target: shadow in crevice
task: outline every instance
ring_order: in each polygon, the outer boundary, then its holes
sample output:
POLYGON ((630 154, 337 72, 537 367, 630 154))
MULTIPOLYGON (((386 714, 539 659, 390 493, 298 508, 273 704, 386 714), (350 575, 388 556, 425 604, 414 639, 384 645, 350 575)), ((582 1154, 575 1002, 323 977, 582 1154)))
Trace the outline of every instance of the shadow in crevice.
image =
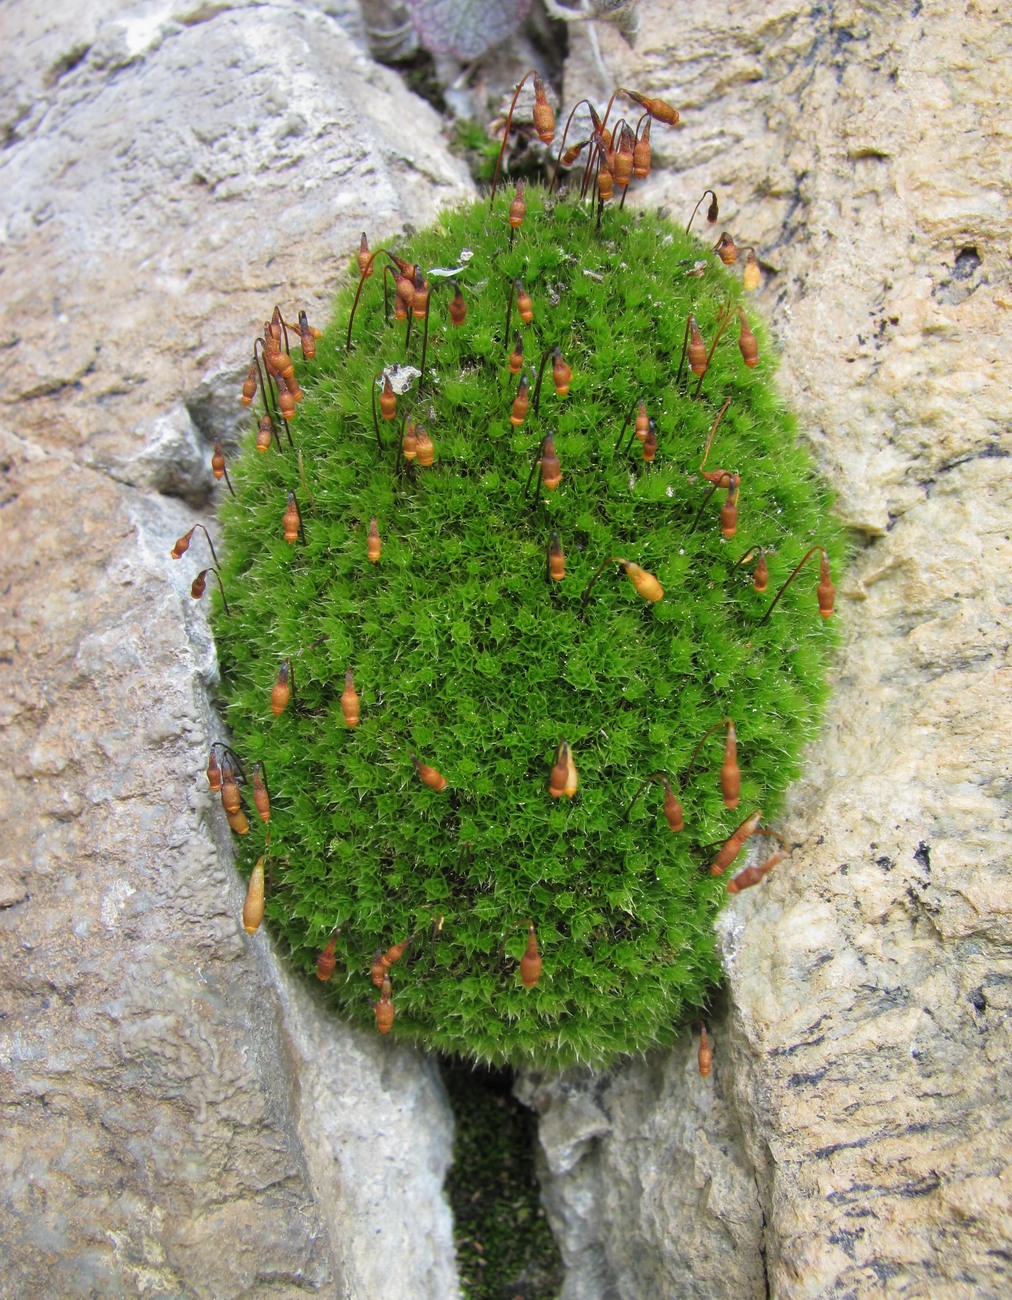
POLYGON ((446 1189, 454 1215, 455 1244, 462 1292, 471 1300, 553 1300, 561 1289, 564 1269, 541 1203, 535 1164, 538 1116, 513 1097, 514 1071, 481 1066, 446 1056, 438 1063, 455 1118, 454 1162, 448 1175, 446 1189))

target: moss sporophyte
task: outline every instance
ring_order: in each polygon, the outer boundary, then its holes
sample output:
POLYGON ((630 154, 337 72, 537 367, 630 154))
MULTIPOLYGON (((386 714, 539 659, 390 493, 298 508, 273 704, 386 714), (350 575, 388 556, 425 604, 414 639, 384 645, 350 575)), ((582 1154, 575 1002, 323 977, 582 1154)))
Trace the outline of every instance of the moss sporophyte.
POLYGON ((265 923, 343 1017, 368 1028, 490 1063, 595 1064, 666 1041, 704 1007, 720 975, 712 924, 730 889, 726 872, 753 835, 772 835, 780 852, 740 874, 733 890, 757 884, 788 847, 767 830, 819 721, 832 638, 830 565, 840 562, 843 539, 776 389, 769 345, 721 239, 716 250, 657 215, 619 207, 648 117, 612 133, 596 115, 579 155, 588 201, 574 172, 568 198, 534 185, 445 213, 433 227, 386 251, 362 246, 325 334, 275 315, 257 341, 242 400, 263 403, 222 500, 221 595, 211 589, 230 748, 217 743, 207 775, 222 795, 252 887, 245 928, 265 923), (823 572, 817 597, 808 553, 819 554, 823 572), (293 332, 306 359, 289 359, 293 332))

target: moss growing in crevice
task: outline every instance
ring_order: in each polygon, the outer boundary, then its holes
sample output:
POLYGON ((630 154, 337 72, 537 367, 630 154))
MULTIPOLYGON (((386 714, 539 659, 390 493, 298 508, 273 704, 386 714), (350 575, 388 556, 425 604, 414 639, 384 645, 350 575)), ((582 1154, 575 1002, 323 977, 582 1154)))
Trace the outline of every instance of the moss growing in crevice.
POLYGON ((462 1293, 471 1300, 550 1300, 558 1294, 563 1280, 563 1264, 540 1202, 534 1160, 538 1117, 512 1097, 513 1072, 508 1069, 491 1069, 455 1059, 443 1059, 442 1074, 455 1116, 454 1163, 447 1178, 447 1193, 454 1213, 456 1250, 462 1293))
MULTIPOLYGON (((743 300, 739 285, 713 253, 657 215, 606 209, 600 229, 588 209, 529 189, 525 222, 509 246, 508 195, 448 213, 395 251, 424 269, 432 291, 422 391, 410 378, 390 422, 373 413, 384 368, 422 365, 423 330, 385 319, 380 255, 360 297, 350 352, 345 343, 355 282, 344 289, 314 362, 297 368, 305 396, 291 427, 295 447, 258 455, 250 442, 232 475, 237 497, 225 503, 223 577, 233 616, 215 618, 227 723, 245 760, 264 760, 273 801, 266 918, 306 973, 340 922, 329 1000, 344 1017, 373 1025, 373 953, 417 935, 392 968, 394 1033, 479 1061, 553 1066, 606 1061, 670 1040, 687 1009, 702 1005, 719 974, 712 919, 726 896, 725 880, 708 874, 714 849, 754 807, 773 818, 819 721, 833 628, 816 613, 814 568, 805 569, 764 623, 772 592, 809 547, 824 545, 836 563, 843 548, 820 483, 775 387, 768 339, 750 309, 761 358, 753 370, 742 364, 736 315, 715 351, 697 399, 695 375, 675 377, 690 311, 710 344, 723 310, 743 300), (740 474, 736 534, 720 530, 726 484, 713 495, 698 471, 709 430, 728 400, 707 467, 740 474), (701 736, 733 717, 742 774, 740 807, 726 807, 718 778, 724 749, 717 733, 689 763, 701 736), (532 397, 540 361, 549 355, 539 402, 514 424, 518 380, 506 366, 519 331, 532 397), (662 786, 654 784, 624 813, 643 779, 666 772, 684 809, 685 830, 673 834, 662 814, 662 786), (426 428, 436 448, 434 465, 406 464, 400 448, 405 415, 426 428), (565 740, 580 776, 577 797, 550 797, 549 775, 565 740), (544 966, 537 987, 523 987, 519 970, 532 921, 544 966), (627 422, 643 399, 659 444, 651 464, 627 422), (284 658, 291 657, 294 697, 280 717, 271 713, 271 690, 284 658), (655 574, 664 598, 646 601, 611 556, 655 574), (758 595, 742 557, 766 547, 771 592, 758 595), (536 466, 552 433, 562 482, 549 491, 536 466), (515 277, 533 300, 533 321, 524 324, 515 301, 507 337, 507 305, 515 277), (349 727, 340 701, 350 666, 361 705, 358 726, 349 727), (573 374, 568 395, 555 394, 550 353, 557 345, 573 374), (465 324, 450 323, 451 284, 438 269, 451 268, 468 306, 465 324), (281 524, 290 491, 301 508, 302 530, 286 542, 281 524), (554 532, 565 551, 565 578, 549 580, 547 551, 554 532), (412 755, 447 778, 443 791, 421 782, 412 755), (370 520, 383 538, 379 562, 369 561, 370 520)), ((246 870, 264 850, 259 828, 243 844, 246 870)))

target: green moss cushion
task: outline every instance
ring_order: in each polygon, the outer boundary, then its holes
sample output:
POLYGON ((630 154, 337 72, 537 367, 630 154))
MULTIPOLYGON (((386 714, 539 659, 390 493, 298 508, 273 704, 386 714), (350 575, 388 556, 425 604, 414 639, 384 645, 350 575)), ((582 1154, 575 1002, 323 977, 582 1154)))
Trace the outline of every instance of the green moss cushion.
MULTIPOLYGON (((720 973, 712 928, 727 882, 708 873, 714 850, 754 807, 770 822, 818 724, 833 626, 817 614, 815 556, 761 626, 774 592, 813 544, 842 553, 824 489, 796 440, 795 424, 771 383, 774 365, 763 327, 745 302, 761 355, 754 370, 744 366, 734 314, 701 385, 686 367, 676 380, 689 311, 710 346, 723 305, 743 301, 738 281, 710 251, 657 215, 608 209, 598 232, 593 213, 530 189, 525 223, 509 248, 508 197, 456 211, 393 251, 433 274, 423 388, 412 381, 391 422, 372 414, 384 367, 420 366, 424 327, 385 320, 381 253, 355 313, 352 351, 344 345, 358 268, 311 363, 296 366, 305 395, 290 426, 294 446, 257 455, 251 438, 231 476, 238 496, 224 503, 224 584, 232 614, 215 613, 226 722, 243 762, 264 761, 272 799, 266 924, 308 975, 337 924, 337 967, 324 992, 341 1016, 374 1028, 373 953, 417 935, 391 970, 394 1034, 486 1062, 597 1063, 668 1040, 687 1015, 704 1005, 720 973), (539 397, 518 426, 509 421, 518 385, 506 362, 520 331, 532 398, 542 357, 557 345, 573 373, 568 396, 556 396, 549 355, 539 397), (710 428, 729 397, 706 467, 740 475, 737 534, 720 531, 726 485, 713 493, 698 471, 710 428), (734 719, 742 778, 739 808, 724 807, 719 779, 726 717, 734 719), (436 448, 429 469, 398 455, 404 415, 425 427, 436 448), (560 742, 568 741, 580 780, 576 798, 548 794, 560 742), (654 781, 625 814, 644 778, 665 772, 684 809, 685 830, 673 834, 663 814, 663 785, 654 781), (646 601, 617 563, 606 564, 584 605, 587 586, 609 558, 627 559, 657 578, 665 594, 646 601), (630 419, 642 398, 657 430, 657 458, 647 465, 630 419), (532 921, 544 966, 535 988, 524 987, 519 970, 532 921), (279 717, 271 712, 271 691, 284 658, 292 657, 293 700, 279 717), (536 466, 545 434, 552 432, 562 482, 548 491, 536 466), (505 316, 516 276, 533 302, 532 324, 505 316), (340 702, 349 666, 360 698, 360 723, 347 727, 340 702), (290 490, 300 507, 305 540, 285 542, 282 521, 290 490), (758 595, 746 553, 766 547, 771 589, 758 595), (451 280, 432 268, 452 270, 469 308, 461 326, 450 323, 451 280), (546 550, 555 531, 565 554, 565 579, 549 580, 546 550), (442 792, 421 781, 411 755, 447 778, 442 792), (383 543, 378 563, 369 562, 366 536, 374 517, 383 543), (717 727, 686 774, 692 753, 709 728, 717 727)), ((264 828, 257 818, 239 850, 247 871, 264 849, 264 828)))

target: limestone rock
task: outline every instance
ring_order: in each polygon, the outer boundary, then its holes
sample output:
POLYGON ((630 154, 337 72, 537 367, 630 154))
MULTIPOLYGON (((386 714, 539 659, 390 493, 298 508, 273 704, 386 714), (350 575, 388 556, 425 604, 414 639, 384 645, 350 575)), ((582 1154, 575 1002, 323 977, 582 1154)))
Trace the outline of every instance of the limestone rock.
POLYGON ((562 1076, 523 1074, 515 1090, 520 1100, 540 1113, 539 1137, 545 1204, 567 1268, 562 1300, 589 1300, 592 1296, 631 1300, 644 1296, 761 1297, 765 1294, 761 1247, 762 1213, 752 1165, 744 1149, 733 1102, 725 1094, 722 1081, 700 1079, 694 1049, 687 1036, 671 1051, 636 1067, 619 1067, 595 1078, 591 1072, 570 1072, 562 1076))
POLYGON ((0 788, 0 1086, 4 1134, 0 1149, 0 1290, 16 1296, 111 1295, 270 1296, 456 1295, 451 1222, 440 1188, 450 1156, 450 1115, 437 1077, 417 1052, 346 1031, 279 967, 265 933, 245 937, 239 923, 243 891, 231 864, 228 835, 200 774, 219 726, 207 703, 216 668, 203 607, 188 594, 204 541, 176 564, 168 548, 196 519, 180 498, 214 509, 208 459, 225 399, 237 415, 243 355, 274 300, 322 314, 362 227, 386 236, 405 220, 424 221, 465 187, 463 172, 442 148, 435 117, 390 75, 368 63, 328 13, 300 5, 158 5, 109 0, 59 14, 22 3, 5 6, 0 101, 7 143, 0 163, 4 280, 0 502, 3 508, 0 731, 9 779, 0 788))
MULTIPOLYGON (((672 1263, 670 1236, 694 1240, 709 1222, 696 1204, 682 1211, 683 1178, 661 1179, 668 1235, 659 1242, 642 1190, 652 1156, 633 1161, 616 1133, 635 1134, 641 1089, 658 1086, 657 1112, 679 1111, 678 1051, 607 1077, 612 1133, 546 1193, 558 1219, 568 1198, 584 1197, 561 1232, 591 1234, 604 1280, 571 1288, 572 1296, 637 1295, 631 1279, 648 1254, 668 1296, 763 1294, 753 1272, 734 1274, 735 1261, 764 1260, 772 1295, 1004 1295, 1012 1286, 1008 1153, 1012 1146, 1008 999, 1012 896, 1009 885, 1010 579, 1007 376, 1012 370, 1008 250, 1012 245, 1012 153, 997 70, 1012 45, 1009 17, 993 9, 944 3, 866 7, 714 3, 699 10, 644 0, 636 51, 597 28, 613 82, 671 100, 684 114, 678 131, 653 131, 655 159, 672 165, 652 178, 639 199, 687 216, 706 186, 719 191, 722 228, 757 250, 766 281, 758 297, 780 335, 784 385, 860 544, 837 603, 844 635, 826 727, 777 826, 798 848, 764 884, 733 899, 719 926, 732 1002, 708 1085, 726 1102, 742 1140, 734 1166, 754 1169, 761 1215, 740 1215, 734 1246, 712 1229, 687 1272, 672 1263), (621 1239, 648 1243, 630 1262, 621 1239)), ((566 99, 593 69, 575 23, 566 99)), ((715 1140, 709 1119, 687 1146, 699 1168, 715 1140)), ((570 1104, 555 1087, 552 1108, 570 1104)))

